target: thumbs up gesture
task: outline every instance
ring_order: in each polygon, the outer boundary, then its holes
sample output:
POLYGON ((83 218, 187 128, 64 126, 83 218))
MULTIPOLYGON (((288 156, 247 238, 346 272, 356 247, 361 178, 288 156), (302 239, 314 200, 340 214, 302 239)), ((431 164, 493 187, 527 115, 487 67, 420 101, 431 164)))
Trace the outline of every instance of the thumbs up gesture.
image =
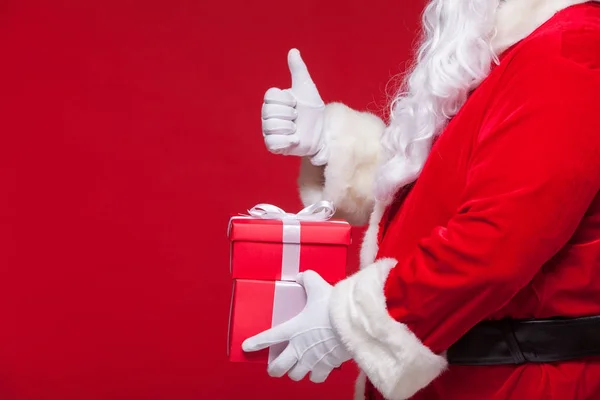
POLYGON ((291 88, 283 90, 278 88, 270 88, 265 94, 262 109, 262 129, 266 147, 273 153, 278 154, 310 157, 313 165, 324 165, 327 161, 327 154, 323 136, 323 121, 325 105, 318 91, 298 50, 293 48, 288 55, 288 63, 291 76, 291 88))

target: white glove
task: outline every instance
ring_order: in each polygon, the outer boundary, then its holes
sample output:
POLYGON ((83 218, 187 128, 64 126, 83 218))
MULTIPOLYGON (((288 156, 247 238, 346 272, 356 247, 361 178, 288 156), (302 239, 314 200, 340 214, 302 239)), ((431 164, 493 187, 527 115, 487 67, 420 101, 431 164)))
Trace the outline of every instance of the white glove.
POLYGON ((302 380, 310 371, 310 380, 315 383, 320 383, 325 381, 332 370, 351 358, 334 331, 329 320, 329 303, 332 291, 332 287, 315 272, 307 271, 298 276, 297 282, 304 286, 307 296, 307 303, 302 312, 295 317, 283 323, 244 341, 242 345, 243 350, 247 352, 260 350, 279 343, 290 342, 284 351, 268 365, 268 374, 273 377, 282 377, 287 373, 291 379, 297 381, 302 380))
POLYGON ((270 88, 265 94, 262 109, 262 129, 266 147, 273 153, 278 154, 311 157, 311 162, 315 165, 324 165, 327 161, 326 147, 323 136, 323 121, 325 105, 318 91, 298 50, 293 48, 288 55, 288 63, 291 75, 291 89, 282 90, 278 88, 270 88))

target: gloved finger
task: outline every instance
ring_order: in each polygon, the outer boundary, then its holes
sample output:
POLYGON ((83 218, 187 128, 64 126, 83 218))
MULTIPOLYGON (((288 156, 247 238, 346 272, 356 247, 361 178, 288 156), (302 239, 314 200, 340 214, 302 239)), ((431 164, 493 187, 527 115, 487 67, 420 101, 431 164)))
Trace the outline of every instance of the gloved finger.
POLYGON ((289 371, 288 375, 292 380, 297 381, 301 381, 310 371, 309 369, 300 363, 298 363, 289 371))
POLYGON ((265 120, 271 119, 292 120, 296 119, 298 115, 297 111, 295 108, 288 106, 276 104, 271 104, 263 103, 262 110, 262 119, 265 120))
POLYGON ((270 88, 265 92, 264 99, 264 103, 269 104, 277 104, 286 106, 291 107, 296 107, 296 99, 290 91, 286 90, 282 90, 278 88, 270 88))
POLYGON ((331 372, 332 372, 333 368, 325 364, 321 363, 318 363, 313 369, 310 374, 310 380, 314 383, 321 383, 325 382, 331 372))
POLYGON ((296 133, 296 126, 294 122, 288 120, 280 119, 262 119, 262 130, 265 135, 273 135, 271 134, 280 135, 290 135, 296 133))
POLYGON ((297 275, 296 280, 299 284, 303 286, 306 292, 308 301, 319 297, 318 294, 325 292, 331 288, 331 285, 324 280, 319 274, 311 270, 309 270, 304 272, 297 275))
POLYGON ((293 324, 289 324, 294 321, 293 319, 262 332, 245 340, 242 344, 243 351, 250 352, 261 350, 269 347, 272 345, 288 341, 293 333, 293 324))
POLYGON ((288 54, 288 65, 292 78, 293 84, 302 84, 308 81, 312 81, 311 77, 308 71, 308 69, 300 54, 299 50, 295 49, 291 49, 288 54))
POLYGON ((269 364, 267 372, 272 377, 279 378, 285 375, 290 369, 294 367, 298 360, 296 352, 293 347, 288 345, 284 351, 274 360, 269 364))
POLYGON ((264 137, 265 144, 268 150, 274 153, 279 153, 284 151, 298 144, 299 141, 296 135, 270 135, 264 137))
POLYGON ((291 49, 288 54, 288 64, 291 75, 292 84, 291 88, 294 94, 305 103, 315 106, 320 106, 323 102, 310 74, 306 65, 297 49, 291 49))

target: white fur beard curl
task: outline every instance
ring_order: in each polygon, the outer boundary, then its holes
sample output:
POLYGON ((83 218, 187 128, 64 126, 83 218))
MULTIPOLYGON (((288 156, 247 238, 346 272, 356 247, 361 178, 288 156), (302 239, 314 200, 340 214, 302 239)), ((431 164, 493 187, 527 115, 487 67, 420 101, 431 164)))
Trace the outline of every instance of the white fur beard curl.
POLYGON ((391 121, 382 138, 386 161, 380 166, 375 183, 377 201, 389 202, 397 190, 417 179, 430 152, 434 138, 440 134, 450 118, 454 116, 466 101, 468 95, 489 73, 493 62, 498 61, 490 43, 493 38, 495 15, 501 0, 432 0, 425 9, 423 16, 424 39, 417 52, 416 63, 391 105, 391 121))

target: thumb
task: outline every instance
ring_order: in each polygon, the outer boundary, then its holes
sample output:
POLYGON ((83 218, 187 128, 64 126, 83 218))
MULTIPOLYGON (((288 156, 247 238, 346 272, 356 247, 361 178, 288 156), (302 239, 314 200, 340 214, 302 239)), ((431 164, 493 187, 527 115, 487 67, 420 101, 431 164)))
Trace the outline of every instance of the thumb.
POLYGON ((296 49, 291 49, 288 54, 288 64, 290 71, 292 84, 291 87, 293 94, 297 97, 303 100, 313 102, 322 103, 322 101, 318 91, 308 71, 308 69, 301 56, 299 51, 296 49))
POLYGON ((299 274, 296 279, 299 284, 303 286, 306 292, 308 302, 320 299, 319 294, 323 293, 330 289, 331 285, 324 280, 318 273, 314 271, 308 270, 303 273, 299 274))

